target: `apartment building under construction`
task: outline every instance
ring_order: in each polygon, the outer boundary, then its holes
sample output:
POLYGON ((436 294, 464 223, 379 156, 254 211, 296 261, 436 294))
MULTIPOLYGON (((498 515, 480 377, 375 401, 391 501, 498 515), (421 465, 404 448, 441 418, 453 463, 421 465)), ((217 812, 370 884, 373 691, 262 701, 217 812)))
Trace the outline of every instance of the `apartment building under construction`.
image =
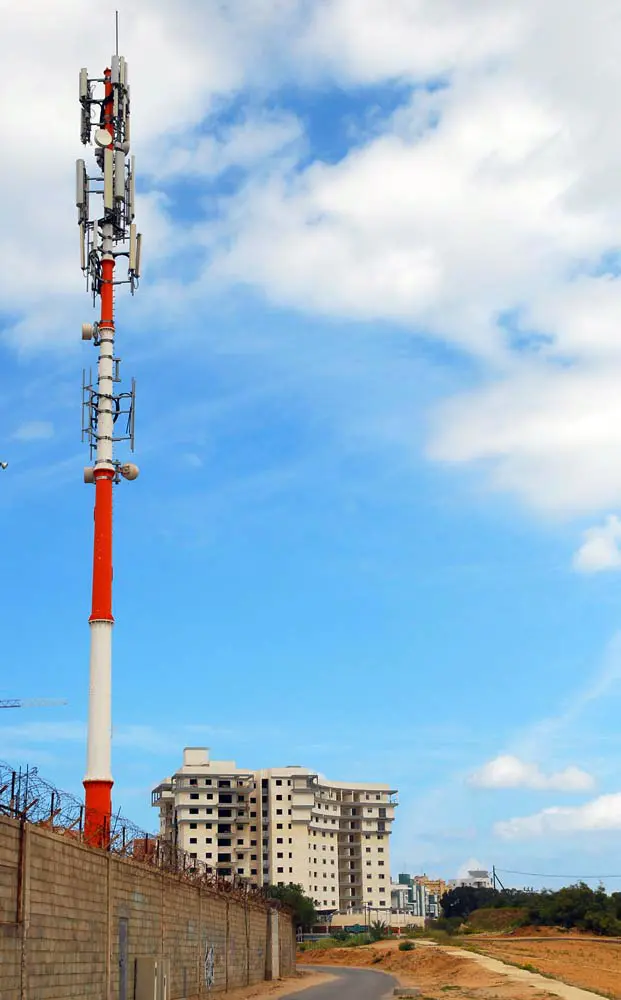
POLYGON ((206 748, 185 748, 182 767, 153 790, 152 802, 160 812, 160 835, 225 876, 237 875, 259 884, 301 884, 320 911, 354 911, 366 908, 391 910, 390 837, 396 803, 396 791, 383 784, 334 782, 307 768, 296 766, 249 771, 237 767, 234 761, 212 761, 206 748))

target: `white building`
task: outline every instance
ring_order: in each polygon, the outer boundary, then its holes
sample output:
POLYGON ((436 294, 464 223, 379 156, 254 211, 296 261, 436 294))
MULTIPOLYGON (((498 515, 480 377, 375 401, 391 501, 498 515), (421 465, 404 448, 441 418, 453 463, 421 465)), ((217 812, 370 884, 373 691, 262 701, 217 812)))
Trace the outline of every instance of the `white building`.
POLYGON ((489 889, 493 888, 493 878, 487 870, 469 870, 467 877, 453 879, 448 881, 447 886, 449 890, 461 887, 484 888, 489 889))
POLYGON ((397 793, 384 784, 333 782, 306 768, 295 766, 262 770, 243 770, 232 761, 212 761, 206 748, 185 748, 182 766, 173 776, 164 780, 152 793, 152 804, 160 809, 160 836, 225 876, 236 875, 260 884, 301 884, 320 911, 356 911, 369 908, 391 910, 390 861, 390 838, 397 793))

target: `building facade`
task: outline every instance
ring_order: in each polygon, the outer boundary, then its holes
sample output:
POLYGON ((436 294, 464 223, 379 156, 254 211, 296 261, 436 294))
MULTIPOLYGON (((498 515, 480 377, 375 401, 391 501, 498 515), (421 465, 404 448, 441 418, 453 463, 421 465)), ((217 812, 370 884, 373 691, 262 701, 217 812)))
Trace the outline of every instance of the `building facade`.
POLYGON ((159 784, 152 794, 152 804, 160 810, 160 838, 182 849, 225 877, 237 876, 259 884, 301 884, 319 911, 354 912, 369 908, 390 910, 390 838, 397 793, 386 785, 329 781, 314 771, 296 766, 249 771, 237 767, 234 761, 212 761, 206 748, 185 748, 182 768, 159 784))
POLYGON ((400 904, 404 897, 407 901, 407 908, 413 915, 431 919, 436 919, 442 915, 441 900, 446 890, 446 883, 441 879, 431 879, 426 874, 413 876, 403 873, 398 875, 398 882, 394 883, 393 894, 393 900, 398 900, 400 904))
POLYGON ((462 887, 466 887, 490 889, 494 888, 494 881, 488 870, 469 870, 466 877, 460 877, 451 880, 447 883, 448 889, 452 889, 462 887))

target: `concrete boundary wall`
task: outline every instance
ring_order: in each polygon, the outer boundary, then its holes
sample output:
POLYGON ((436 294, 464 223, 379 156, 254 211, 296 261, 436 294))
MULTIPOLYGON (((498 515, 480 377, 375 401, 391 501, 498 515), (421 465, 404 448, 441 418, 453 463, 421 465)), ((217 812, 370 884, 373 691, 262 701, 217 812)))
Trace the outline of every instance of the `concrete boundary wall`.
POLYGON ((290 976, 295 968, 295 934, 289 915, 254 902, 230 898, 129 860, 89 848, 57 833, 0 816, 0 997, 5 1000, 137 1000, 135 988, 136 958, 162 958, 168 966, 168 1000, 193 1000, 269 979, 290 976))

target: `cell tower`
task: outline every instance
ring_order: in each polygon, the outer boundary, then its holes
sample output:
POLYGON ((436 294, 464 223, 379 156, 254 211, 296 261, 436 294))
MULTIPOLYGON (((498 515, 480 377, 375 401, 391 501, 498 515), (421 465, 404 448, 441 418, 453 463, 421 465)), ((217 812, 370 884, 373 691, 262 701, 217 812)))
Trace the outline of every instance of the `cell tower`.
POLYGON ((85 146, 93 141, 98 172, 89 176, 84 160, 77 160, 76 189, 81 252, 81 266, 95 306, 99 296, 101 308, 99 321, 82 325, 82 339, 91 341, 98 350, 97 378, 83 378, 83 408, 82 437, 89 442, 92 465, 85 469, 84 482, 95 485, 93 577, 90 623, 90 676, 86 774, 85 779, 85 840, 93 846, 108 847, 110 836, 111 800, 111 653, 113 624, 112 589, 113 486, 123 478, 133 481, 138 475, 138 468, 131 463, 121 464, 114 456, 114 443, 127 440, 134 450, 135 382, 127 393, 118 389, 120 360, 115 353, 114 292, 117 284, 129 284, 133 295, 140 276, 141 239, 134 222, 134 158, 130 156, 130 97, 127 62, 116 54, 101 78, 90 78, 86 69, 80 70, 81 140, 85 146), (118 258, 128 258, 127 278, 118 278, 115 269, 118 258), (90 196, 102 196, 95 213, 91 220, 90 196))

